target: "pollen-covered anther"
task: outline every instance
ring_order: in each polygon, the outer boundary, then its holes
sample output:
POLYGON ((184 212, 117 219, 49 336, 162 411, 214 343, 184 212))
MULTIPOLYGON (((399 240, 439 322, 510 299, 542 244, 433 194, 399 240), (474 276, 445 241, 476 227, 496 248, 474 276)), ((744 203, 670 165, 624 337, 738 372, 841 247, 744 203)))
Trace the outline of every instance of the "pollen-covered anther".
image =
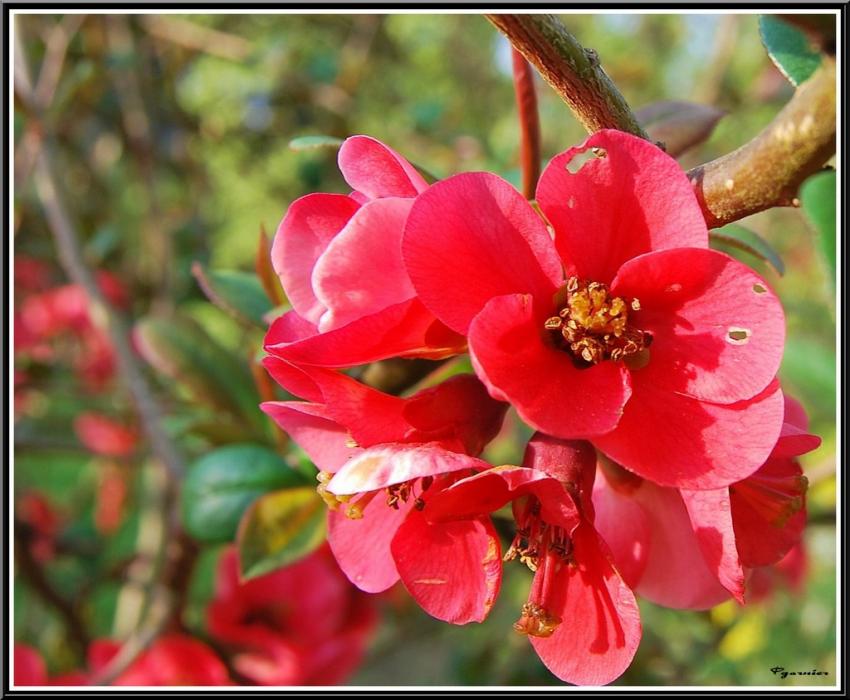
POLYGON ((327 485, 334 475, 324 471, 319 471, 316 477, 319 483, 316 489, 318 493, 328 507, 332 510, 338 509, 339 505, 347 502, 353 497, 350 495, 336 495, 328 490, 327 485))
POLYGON ((514 630, 521 634, 543 638, 551 636, 556 630, 561 621, 561 619, 545 610, 543 607, 536 603, 528 602, 523 605, 520 618, 513 626, 514 630))
POLYGON ((398 510, 400 501, 406 503, 411 494, 412 488, 412 482, 410 481, 392 485, 386 488, 387 496, 386 504, 394 509, 398 510))
POLYGON ((571 353, 577 362, 585 366, 597 364, 604 360, 620 360, 637 353, 649 346, 651 339, 650 335, 627 324, 629 310, 638 311, 641 307, 638 298, 627 302, 623 297, 612 297, 607 285, 597 282, 582 280, 572 275, 557 296, 564 301, 556 314, 544 320, 544 328, 552 334, 556 346, 571 353))

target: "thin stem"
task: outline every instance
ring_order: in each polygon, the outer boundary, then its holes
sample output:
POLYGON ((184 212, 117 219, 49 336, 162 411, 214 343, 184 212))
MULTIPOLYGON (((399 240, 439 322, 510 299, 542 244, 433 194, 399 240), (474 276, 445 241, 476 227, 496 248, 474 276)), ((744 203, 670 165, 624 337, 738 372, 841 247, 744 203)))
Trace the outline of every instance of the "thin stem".
POLYGON ((532 69, 521 53, 514 48, 512 52, 514 85, 520 125, 521 142, 520 153, 523 193, 526 199, 534 199, 537 182, 540 174, 540 126, 537 100, 532 69))
POLYGON ((558 18, 552 15, 537 14, 533 15, 493 14, 484 16, 506 35, 513 45, 540 73, 570 107, 583 126, 591 133, 606 128, 614 128, 648 139, 646 134, 632 113, 626 101, 602 68, 596 50, 583 48, 567 30, 558 18))

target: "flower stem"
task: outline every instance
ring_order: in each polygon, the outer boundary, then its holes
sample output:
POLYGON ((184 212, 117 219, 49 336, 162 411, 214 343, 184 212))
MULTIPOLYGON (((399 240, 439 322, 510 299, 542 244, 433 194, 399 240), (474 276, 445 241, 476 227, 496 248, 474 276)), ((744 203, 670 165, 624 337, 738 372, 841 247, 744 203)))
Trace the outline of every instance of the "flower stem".
POLYGON ((524 197, 530 200, 534 199, 537 182, 540 174, 540 126, 537 101, 533 73, 530 65, 520 52, 512 48, 514 86, 518 110, 521 137, 520 154, 522 177, 522 189, 524 197))

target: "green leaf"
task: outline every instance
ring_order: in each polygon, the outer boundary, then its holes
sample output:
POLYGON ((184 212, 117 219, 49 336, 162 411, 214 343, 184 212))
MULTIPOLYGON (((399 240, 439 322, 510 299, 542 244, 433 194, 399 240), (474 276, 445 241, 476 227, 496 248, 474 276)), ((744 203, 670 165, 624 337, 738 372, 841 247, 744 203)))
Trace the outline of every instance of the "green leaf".
POLYGON ((270 449, 255 444, 238 444, 216 449, 197 460, 191 468, 182 488, 181 499, 181 509, 184 526, 189 534, 200 541, 214 543, 233 540, 240 520, 247 508, 259 497, 266 493, 283 488, 298 486, 304 483, 302 477, 292 470, 280 456, 270 449))
POLYGON ((709 138, 719 120, 724 116, 725 112, 712 106, 680 101, 660 101, 645 106, 635 112, 635 116, 652 139, 663 143, 667 153, 674 158, 705 141, 709 138))
POLYGON ((775 17, 768 15, 761 15, 759 19, 759 27, 762 41, 771 59, 781 72, 796 87, 810 77, 821 63, 821 55, 813 49, 808 40, 802 32, 785 22, 775 17))
POLYGON ((815 340, 803 337, 791 337, 787 340, 780 372, 780 376, 783 386, 796 396, 800 396, 807 404, 813 406, 834 407, 836 395, 836 356, 834 348, 827 347, 815 340))
POLYGON ((254 502, 245 513, 239 527, 237 539, 242 577, 246 579, 262 575, 294 561, 310 553, 324 541, 326 528, 326 505, 311 485, 299 488, 279 491, 267 494, 254 502))
POLYGON ((272 309, 272 305, 259 279, 255 274, 233 270, 206 271, 199 261, 192 264, 192 272, 205 294, 211 302, 239 320, 265 329, 268 325, 263 318, 272 309))
POLYGON ((801 200, 802 210, 817 232, 821 248, 829 267, 834 283, 836 266, 836 174, 833 170, 816 174, 805 181, 801 188, 801 200))
POLYGON ((735 224, 731 224, 709 232, 710 243, 712 247, 721 249, 728 247, 747 252, 770 264, 781 276, 785 270, 784 263, 773 247, 756 233, 742 226, 735 224))
POLYGON ((297 151, 313 150, 323 148, 332 148, 337 149, 342 145, 343 141, 339 138, 323 135, 315 135, 311 136, 304 136, 293 139, 288 143, 290 150, 297 151))
POLYGON ((219 409, 240 418, 245 425, 255 428, 262 436, 264 423, 263 416, 258 407, 260 400, 247 363, 226 351, 194 320, 182 314, 175 314, 170 317, 149 317, 141 319, 135 326, 134 336, 139 353, 158 371, 181 386, 196 402, 211 409, 219 409))

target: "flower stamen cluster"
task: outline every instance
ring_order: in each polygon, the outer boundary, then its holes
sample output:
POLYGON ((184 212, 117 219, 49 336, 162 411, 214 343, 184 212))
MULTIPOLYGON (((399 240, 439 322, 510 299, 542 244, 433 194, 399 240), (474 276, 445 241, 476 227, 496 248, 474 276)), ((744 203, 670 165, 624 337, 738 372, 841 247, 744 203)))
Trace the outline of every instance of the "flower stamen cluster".
POLYGON ((611 296, 608 285, 571 276, 557 296, 563 297, 564 301, 557 314, 546 319, 543 327, 550 332, 557 347, 572 353, 578 366, 591 366, 605 360, 619 360, 639 352, 650 345, 652 338, 650 334, 632 327, 628 323, 629 309, 640 311, 640 302, 636 297, 628 304, 623 297, 611 296))

